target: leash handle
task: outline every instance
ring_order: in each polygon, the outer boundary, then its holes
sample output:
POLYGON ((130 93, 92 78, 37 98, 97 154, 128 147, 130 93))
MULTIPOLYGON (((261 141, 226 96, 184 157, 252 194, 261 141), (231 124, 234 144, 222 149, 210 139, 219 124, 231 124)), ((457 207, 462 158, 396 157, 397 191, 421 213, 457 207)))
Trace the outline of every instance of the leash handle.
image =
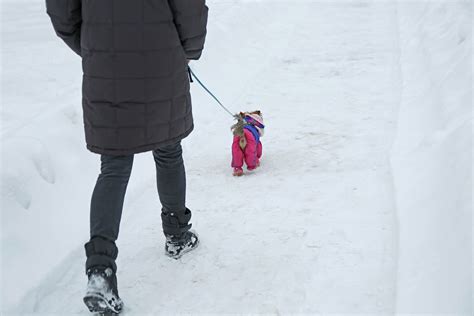
POLYGON ((192 77, 190 68, 189 65, 187 69, 190 82, 193 83, 194 82, 192 77))
POLYGON ((230 115, 234 118, 235 116, 232 112, 228 110, 216 96, 208 89, 196 75, 193 71, 189 65, 188 67, 188 71, 190 79, 190 82, 195 82, 191 79, 194 77, 194 78, 201 86, 217 103, 230 115))

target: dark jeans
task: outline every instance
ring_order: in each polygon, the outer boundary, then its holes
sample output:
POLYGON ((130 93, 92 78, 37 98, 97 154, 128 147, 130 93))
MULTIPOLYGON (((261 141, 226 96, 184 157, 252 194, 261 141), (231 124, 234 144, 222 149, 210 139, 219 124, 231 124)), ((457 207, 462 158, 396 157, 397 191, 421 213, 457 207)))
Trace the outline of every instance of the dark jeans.
MULTIPOLYGON (((125 195, 132 169, 134 154, 122 156, 101 155, 101 172, 98 177, 92 196, 90 214, 90 241, 85 246, 87 259, 86 270, 91 267, 99 265, 109 266, 116 272, 115 260, 118 254, 118 250, 115 243, 118 237, 121 218, 125 195)), ((181 143, 178 142, 172 145, 162 147, 152 151, 156 166, 157 188, 160 201, 162 205, 161 213, 163 230, 166 235, 178 235, 186 231, 191 227, 189 223, 191 212, 185 207, 186 180, 181 143)))

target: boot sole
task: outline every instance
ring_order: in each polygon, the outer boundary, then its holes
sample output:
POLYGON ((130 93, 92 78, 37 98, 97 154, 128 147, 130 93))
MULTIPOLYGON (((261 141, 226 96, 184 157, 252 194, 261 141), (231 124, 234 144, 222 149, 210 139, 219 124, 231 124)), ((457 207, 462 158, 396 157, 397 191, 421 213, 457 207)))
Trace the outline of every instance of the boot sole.
POLYGON ((111 304, 107 301, 103 295, 99 293, 91 293, 86 295, 83 299, 83 300, 85 304, 88 308, 91 313, 97 313, 97 315, 104 316, 112 316, 117 315, 119 314, 121 310, 117 311, 113 308, 111 304))

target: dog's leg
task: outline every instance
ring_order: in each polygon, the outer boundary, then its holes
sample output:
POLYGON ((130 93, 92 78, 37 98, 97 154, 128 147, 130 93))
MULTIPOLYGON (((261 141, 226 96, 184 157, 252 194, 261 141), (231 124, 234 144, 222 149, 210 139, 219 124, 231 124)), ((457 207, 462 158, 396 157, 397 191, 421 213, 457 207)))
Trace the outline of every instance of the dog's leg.
POLYGON ((257 143, 251 132, 244 131, 246 132, 246 142, 247 142, 246 146, 244 150, 245 160, 247 167, 248 170, 252 170, 256 168, 258 159, 257 156, 257 143))
POLYGON ((260 159, 262 155, 263 147, 262 149, 262 144, 260 141, 257 145, 257 158, 259 158, 260 159))
POLYGON ((244 161, 244 153, 240 147, 240 137, 238 136, 234 136, 234 138, 232 146, 232 165, 231 163, 232 168, 242 168, 244 161))

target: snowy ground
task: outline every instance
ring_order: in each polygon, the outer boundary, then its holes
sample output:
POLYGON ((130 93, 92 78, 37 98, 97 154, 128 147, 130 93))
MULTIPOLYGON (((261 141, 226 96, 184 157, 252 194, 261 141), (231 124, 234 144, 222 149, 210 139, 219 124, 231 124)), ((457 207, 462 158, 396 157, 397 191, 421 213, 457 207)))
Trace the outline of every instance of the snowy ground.
MULTIPOLYGON (((470 2, 322 1, 215 1, 210 1, 209 33, 203 60, 191 64, 197 74, 233 111, 262 109, 267 127, 261 169, 240 179, 232 178, 230 169, 231 121, 195 83, 192 88, 196 130, 183 142, 188 179, 188 205, 193 211, 193 225, 203 241, 199 249, 178 261, 165 258, 152 153, 137 154, 126 198, 119 242, 119 289, 126 306, 124 315, 256 313, 275 314, 334 313, 392 314, 396 312, 468 314, 472 311, 471 212, 471 139, 471 6, 470 2), (453 155, 442 175, 455 190, 425 183, 443 183, 436 174, 439 161, 443 162, 453 155), (417 102, 425 103, 426 96, 439 101, 416 109, 417 102), (427 161, 430 168, 412 179, 427 161), (412 259, 417 254, 428 254, 424 267, 421 258, 412 259), (451 207, 456 219, 445 224, 451 207), (444 158, 430 162, 426 154, 444 158), (450 256, 438 265, 440 253, 450 256), (413 199, 410 192, 418 192, 422 198, 413 199), (452 87, 439 80, 459 83, 452 87), (437 228, 449 237, 438 237, 437 228), (409 120, 415 116, 421 124, 409 120)), ((87 241, 90 196, 99 170, 99 157, 85 150, 80 102, 80 60, 55 38, 41 1, 2 0, 2 212, 2 310, 6 315, 27 314, 88 315, 81 299, 85 284, 83 243, 87 241)))

